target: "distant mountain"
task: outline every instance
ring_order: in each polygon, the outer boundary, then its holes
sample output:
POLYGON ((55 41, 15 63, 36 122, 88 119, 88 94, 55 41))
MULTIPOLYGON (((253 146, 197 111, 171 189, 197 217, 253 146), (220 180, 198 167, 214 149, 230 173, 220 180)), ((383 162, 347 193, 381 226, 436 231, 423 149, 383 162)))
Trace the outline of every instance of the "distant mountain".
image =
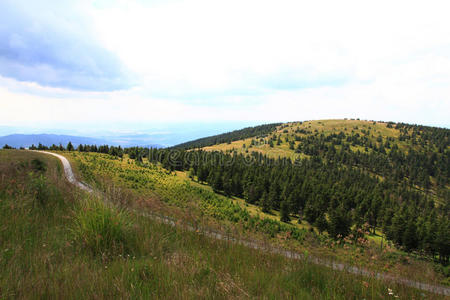
POLYGON ((0 138, 0 147, 2 147, 6 144, 15 148, 24 147, 29 147, 33 144, 37 146, 40 143, 46 146, 50 146, 53 144, 57 145, 61 144, 65 147, 69 141, 76 147, 80 144, 99 145, 107 144, 116 146, 120 145, 124 147, 130 146, 153 147, 161 147, 157 144, 153 144, 146 139, 130 137, 114 138, 96 138, 77 136, 49 134, 13 134, 1 137, 0 138))

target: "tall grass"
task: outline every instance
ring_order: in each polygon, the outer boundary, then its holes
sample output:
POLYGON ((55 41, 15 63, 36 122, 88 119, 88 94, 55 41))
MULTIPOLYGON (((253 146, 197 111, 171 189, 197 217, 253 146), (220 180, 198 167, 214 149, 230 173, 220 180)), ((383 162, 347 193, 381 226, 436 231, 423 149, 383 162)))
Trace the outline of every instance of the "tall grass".
POLYGON ((88 250, 95 256, 109 256, 121 254, 125 255, 134 253, 136 248, 136 235, 129 215, 126 211, 113 208, 106 205, 98 199, 92 198, 88 198, 76 205, 74 215, 74 223, 71 229, 71 233, 74 240, 81 247, 88 250))

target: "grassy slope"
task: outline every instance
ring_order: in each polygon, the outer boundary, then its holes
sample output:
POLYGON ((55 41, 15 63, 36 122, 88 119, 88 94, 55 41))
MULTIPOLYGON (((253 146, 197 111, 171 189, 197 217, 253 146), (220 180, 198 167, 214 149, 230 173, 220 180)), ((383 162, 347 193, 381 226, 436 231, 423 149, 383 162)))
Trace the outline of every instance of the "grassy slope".
MULTIPOLYGON (((369 137, 374 143, 379 134, 383 137, 384 141, 389 137, 398 138, 400 131, 393 128, 387 128, 387 123, 381 122, 375 122, 356 120, 313 120, 300 123, 296 122, 287 123, 277 127, 277 130, 273 132, 281 136, 282 141, 281 145, 276 145, 272 148, 267 144, 268 138, 265 138, 266 143, 254 146, 249 148, 252 138, 236 141, 229 144, 220 144, 202 148, 208 151, 229 151, 234 150, 238 153, 247 153, 255 151, 274 158, 283 157, 289 157, 293 159, 300 157, 304 157, 304 154, 299 154, 294 151, 289 149, 289 145, 285 140, 286 136, 292 141, 293 135, 306 136, 309 134, 294 133, 297 128, 302 129, 316 133, 316 129, 319 134, 327 135, 334 133, 344 132, 344 134, 358 133, 363 136, 361 130, 371 130, 371 134, 369 137), (247 148, 242 148, 244 143, 247 148)), ((398 142, 399 148, 406 148, 406 142, 398 142)), ((364 148, 352 146, 352 150, 364 150, 364 148)), ((300 143, 301 142, 295 142, 295 147, 300 143)), ((338 145, 336 148, 339 149, 338 145)))
MULTIPOLYGON (((123 160, 117 159, 105 154, 72 152, 65 154, 80 171, 80 175, 83 179, 96 178, 92 183, 106 191, 121 188, 130 192, 129 200, 125 201, 127 206, 154 211, 160 211, 164 214, 173 216, 188 222, 226 232, 230 232, 245 239, 250 237, 267 243, 286 246, 301 252, 305 251, 314 255, 358 265, 375 270, 397 274, 413 279, 435 283, 439 283, 444 279, 441 274, 435 272, 432 264, 419 260, 408 258, 406 254, 385 245, 381 251, 378 240, 371 245, 361 248, 351 244, 337 245, 307 230, 310 227, 306 224, 298 225, 291 221, 291 225, 277 221, 276 211, 273 215, 264 214, 256 206, 244 204, 242 199, 230 199, 214 193, 209 186, 199 184, 188 179, 185 173, 171 174, 159 167, 153 165, 139 166, 125 156, 123 160), (299 239, 289 237, 294 228, 300 231, 299 239)), ((372 240, 380 238, 373 235, 372 240)))
MULTIPOLYGON (((0 150, 0 298, 150 298, 245 298, 249 297, 319 299, 383 299, 387 297, 387 286, 402 298, 419 299, 422 293, 405 287, 350 275, 307 264, 302 261, 291 261, 277 255, 273 255, 220 241, 211 240, 200 235, 157 223, 112 206, 107 206, 98 199, 92 198, 68 185, 63 179, 59 165, 54 158, 42 154, 10 150, 0 150), (39 171, 29 163, 34 158, 44 161, 48 171, 39 171)), ((427 297, 439 299, 434 294, 427 297)))
MULTIPOLYGON (((393 139, 392 145, 396 144, 401 151, 407 152, 411 145, 408 141, 401 141, 398 139, 400 135, 400 130, 393 128, 389 128, 387 122, 358 120, 350 119, 351 120, 333 119, 331 120, 315 120, 300 122, 295 122, 285 123, 277 127, 277 130, 271 133, 256 145, 250 147, 252 139, 256 140, 256 138, 249 138, 228 143, 219 144, 202 148, 204 150, 211 151, 234 152, 240 154, 248 154, 254 152, 260 153, 272 158, 286 157, 292 160, 308 157, 308 155, 291 150, 286 138, 290 141, 294 141, 294 149, 302 142, 295 140, 295 136, 306 137, 309 135, 322 134, 326 136, 343 132, 346 136, 356 134, 367 137, 370 141, 376 144, 377 138, 381 136, 384 144, 388 138, 393 139), (272 135, 280 136, 282 143, 278 146, 275 142, 273 147, 269 147, 268 141, 272 135), (296 129, 302 129, 307 131, 307 133, 295 133, 296 129), (366 133, 370 130, 370 134, 363 134, 363 129, 366 133)), ((435 178, 431 178, 432 185, 429 196, 437 203, 443 204, 443 199, 436 197, 436 191, 433 185, 435 184, 435 178)), ((365 152, 365 147, 350 144, 350 150, 365 152)), ((416 150, 421 150, 420 146, 418 145, 412 147, 416 150)), ((341 145, 335 145, 336 150, 340 149, 341 145)), ((375 176, 382 179, 380 175, 372 174, 375 176)), ((424 189, 417 186, 418 191, 424 189)), ((370 148, 366 151, 373 151, 370 148)), ((385 150, 389 152, 390 148, 385 150)))

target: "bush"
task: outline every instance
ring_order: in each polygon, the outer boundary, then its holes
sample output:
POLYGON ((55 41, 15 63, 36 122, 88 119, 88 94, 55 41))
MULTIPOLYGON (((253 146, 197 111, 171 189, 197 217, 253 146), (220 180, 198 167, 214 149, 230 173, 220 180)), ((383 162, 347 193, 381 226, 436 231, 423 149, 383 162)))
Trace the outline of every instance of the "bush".
POLYGON ((75 221, 71 231, 75 242, 79 245, 90 250, 94 256, 109 256, 121 254, 131 254, 135 252, 136 246, 136 234, 129 216, 125 211, 109 207, 97 199, 91 199, 82 202, 75 212, 75 221))
POLYGON ((31 161, 31 165, 33 169, 37 171, 44 172, 47 170, 47 166, 46 165, 42 160, 38 159, 34 159, 31 161))

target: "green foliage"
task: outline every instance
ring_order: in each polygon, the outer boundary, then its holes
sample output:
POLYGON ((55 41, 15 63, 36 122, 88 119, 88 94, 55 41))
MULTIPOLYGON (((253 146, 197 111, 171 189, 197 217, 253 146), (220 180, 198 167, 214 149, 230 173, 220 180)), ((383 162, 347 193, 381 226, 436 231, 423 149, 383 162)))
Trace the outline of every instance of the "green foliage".
POLYGON ((124 211, 109 207, 97 199, 87 199, 78 205, 75 212, 74 223, 71 229, 71 233, 74 240, 79 246, 90 251, 95 256, 107 256, 133 254, 136 250, 136 236, 129 215, 124 211))
POLYGON ((329 226, 324 214, 322 214, 324 213, 320 214, 318 218, 315 220, 314 225, 315 226, 316 226, 319 232, 320 233, 321 233, 327 230, 329 226))
POLYGON ((290 208, 288 203, 286 200, 281 203, 281 207, 280 211, 281 213, 280 220, 283 222, 289 222, 290 220, 289 211, 290 213, 290 208))
POLYGON ((262 209, 263 212, 268 213, 270 212, 271 208, 271 202, 269 196, 269 194, 265 191, 264 191, 260 201, 260 205, 262 209))
POLYGON ((347 236, 350 232, 352 221, 350 217, 342 205, 338 209, 330 211, 330 221, 328 227, 328 231, 330 235, 336 238, 343 238, 347 236))

